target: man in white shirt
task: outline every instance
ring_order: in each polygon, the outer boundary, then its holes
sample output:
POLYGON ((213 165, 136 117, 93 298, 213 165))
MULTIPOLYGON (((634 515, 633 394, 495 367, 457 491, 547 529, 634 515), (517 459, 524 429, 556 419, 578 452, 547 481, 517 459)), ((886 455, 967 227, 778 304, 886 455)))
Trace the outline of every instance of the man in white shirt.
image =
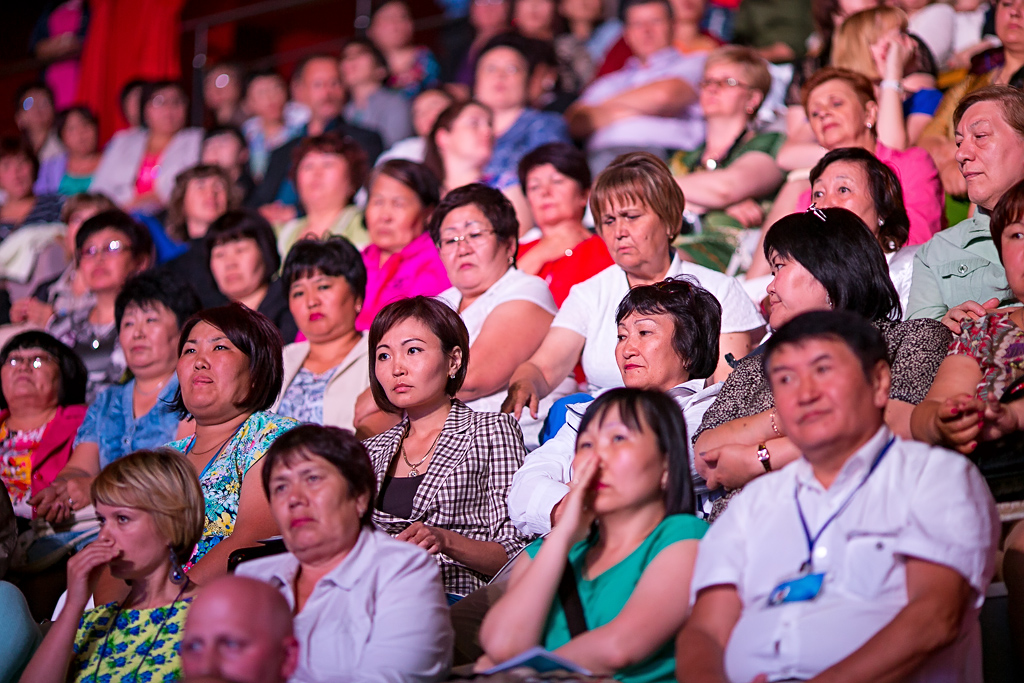
POLYGON ((883 414, 889 391, 890 376, 885 343, 876 329, 851 313, 824 311, 801 315, 779 330, 767 344, 765 362, 783 432, 802 450, 802 457, 784 469, 762 476, 743 489, 701 542, 692 585, 697 603, 677 642, 677 674, 681 683, 764 680, 982 682, 979 612, 993 572, 1000 525, 993 501, 981 473, 966 458, 947 450, 895 438, 884 425, 883 414))

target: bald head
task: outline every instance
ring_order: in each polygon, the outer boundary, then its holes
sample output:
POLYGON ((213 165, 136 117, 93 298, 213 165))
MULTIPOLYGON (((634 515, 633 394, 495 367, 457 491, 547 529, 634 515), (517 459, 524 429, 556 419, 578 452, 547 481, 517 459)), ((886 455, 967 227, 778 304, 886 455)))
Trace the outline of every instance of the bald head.
POLYGON ((224 679, 233 683, 282 683, 295 671, 298 655, 298 643, 294 637, 291 610, 280 592, 264 582, 244 577, 226 576, 213 581, 201 590, 190 608, 186 622, 181 651, 184 672, 188 680, 224 679))

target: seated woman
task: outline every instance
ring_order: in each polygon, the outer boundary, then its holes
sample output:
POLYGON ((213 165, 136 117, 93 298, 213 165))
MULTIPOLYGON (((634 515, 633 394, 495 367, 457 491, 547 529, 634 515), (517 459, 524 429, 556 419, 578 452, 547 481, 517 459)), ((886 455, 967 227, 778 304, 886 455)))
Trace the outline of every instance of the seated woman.
MULTIPOLYGON (((473 410, 497 413, 505 396, 512 372, 534 353, 546 335, 557 309, 546 283, 538 277, 521 272, 516 267, 517 224, 512 206, 500 192, 479 184, 470 184, 452 191, 442 201, 431 218, 430 231, 454 285, 438 297, 456 311, 468 330, 470 350, 477 361, 469 365, 457 396, 473 410)), ((540 422, 523 414, 521 424, 527 444, 536 446, 540 422)), ((544 411, 553 400, 572 391, 572 383, 563 377, 563 384, 545 404, 544 411)))
POLYGON ((265 499, 259 489, 263 455, 276 437, 298 424, 295 420, 267 412, 280 392, 282 380, 281 342, 279 334, 267 318, 235 302, 226 306, 201 311, 185 322, 178 344, 177 376, 180 384, 173 405, 181 418, 195 422, 195 434, 168 445, 183 454, 198 474, 205 501, 206 517, 202 536, 188 560, 187 568, 193 581, 200 583, 226 573, 229 553, 277 533, 265 499))
POLYGON ((140 98, 140 127, 124 131, 111 139, 93 176, 91 191, 105 194, 124 209, 150 214, 158 213, 168 203, 177 175, 199 161, 203 132, 201 128, 186 128, 188 98, 180 84, 172 81, 161 81, 144 84, 140 98))
POLYGON ((103 680, 177 680, 181 675, 179 648, 186 615, 197 586, 181 569, 201 535, 203 526, 203 495, 191 466, 170 449, 134 452, 104 468, 91 487, 101 525, 98 539, 77 553, 67 564, 68 590, 66 603, 23 674, 23 680, 41 683, 80 683, 103 680), (131 588, 124 599, 88 609, 97 573, 107 567, 113 576, 129 583, 131 588), (132 671, 131 678, 120 678, 132 671))
POLYGON ((771 86, 771 77, 764 59, 752 48, 725 45, 708 55, 700 85, 699 99, 706 121, 706 142, 692 151, 675 153, 669 164, 687 200, 687 210, 696 215, 699 225, 689 234, 680 236, 676 243, 689 260, 723 272, 727 270, 745 228, 759 227, 767 208, 761 204, 772 199, 785 177, 774 160, 785 137, 778 132, 758 132, 757 114, 771 86))
POLYGON ((487 663, 499 663, 539 645, 600 676, 611 676, 628 683, 675 679, 674 637, 688 617, 689 588, 699 541, 708 525, 697 518, 686 449, 687 431, 677 404, 660 391, 614 389, 595 400, 584 415, 576 442, 573 480, 551 533, 527 547, 526 556, 518 557, 505 593, 486 615, 479 635, 487 663), (566 571, 571 571, 579 598, 572 609, 565 608, 559 586, 566 571))
POLYGON ((37 179, 40 163, 29 146, 19 139, 8 138, 0 141, 0 193, 4 194, 0 210, 0 241, 23 226, 44 223, 51 223, 59 220, 61 204, 61 198, 54 194, 37 196, 32 188, 37 179))
POLYGON ((98 148, 99 129, 97 119, 91 110, 84 106, 73 106, 60 112, 56 119, 54 127, 64 148, 63 152, 40 164, 39 175, 34 187, 35 194, 57 194, 67 197, 89 191, 93 175, 101 158, 98 148))
POLYGON ((47 331, 70 347, 83 360, 88 371, 87 403, 91 403, 99 391, 120 381, 125 368, 124 354, 119 344, 116 320, 116 299, 126 281, 132 276, 148 268, 152 261, 153 246, 148 230, 119 209, 97 214, 83 223, 76 236, 76 259, 79 273, 95 302, 90 309, 74 309, 63 316, 51 318, 47 331))
POLYGON ((325 241, 301 240, 294 245, 285 262, 280 280, 287 292, 290 311, 305 339, 285 346, 283 352, 283 390, 270 411, 302 421, 354 429, 356 398, 370 387, 367 369, 368 353, 365 335, 354 325, 363 300, 367 280, 362 258, 354 247, 342 237, 332 237, 325 241))
POLYGON ((912 279, 914 256, 919 246, 907 246, 909 223, 899 179, 893 171, 870 152, 859 148, 841 148, 827 153, 811 171, 812 199, 816 208, 844 208, 853 212, 860 218, 876 238, 886 258, 890 276, 899 296, 902 310, 906 311, 912 279))
POLYGON ((276 248, 273 230, 268 222, 260 214, 250 210, 227 211, 211 224, 204 239, 208 269, 218 289, 229 301, 242 303, 249 308, 262 314, 272 321, 286 342, 295 340, 298 331, 281 282, 276 276, 281 264, 281 258, 276 248))
POLYGON ((366 178, 368 162, 364 150, 349 138, 343 138, 335 133, 326 133, 322 135, 303 139, 294 152, 292 178, 300 201, 306 213, 304 217, 291 219, 278 230, 277 250, 283 258, 298 239, 310 238, 324 239, 331 235, 342 235, 358 247, 365 246, 369 241, 363 223, 363 212, 351 202, 366 178))
POLYGON ((526 274, 539 276, 546 282, 558 307, 564 302, 572 286, 589 278, 613 264, 603 240, 589 231, 583 224, 591 183, 591 174, 585 155, 574 146, 564 143, 548 143, 526 154, 519 164, 519 183, 525 190, 531 213, 539 232, 539 237, 525 243, 521 241, 516 258, 517 268, 526 274))
MULTIPOLYGON (((789 215, 770 228, 764 249, 775 276, 767 289, 771 306, 770 325, 775 330, 799 314, 814 310, 838 309, 856 312, 877 326, 886 340, 892 362, 892 381, 885 421, 893 432, 905 438, 910 435, 910 412, 925 396, 948 346, 950 333, 940 322, 928 319, 901 322, 901 306, 877 240, 856 215, 844 209, 834 208, 789 215)), ((779 468, 799 457, 799 452, 786 437, 775 418, 774 402, 759 355, 752 355, 740 361, 706 414, 694 442, 696 470, 713 490, 721 487, 735 491, 760 474, 779 468)), ((716 502, 714 516, 724 510, 724 503, 716 502)))
POLYGON ((431 50, 425 46, 413 44, 415 29, 410 8, 405 0, 386 0, 375 7, 371 14, 367 35, 386 57, 388 75, 384 83, 386 87, 402 92, 410 101, 423 91, 440 85, 440 67, 431 50))
POLYGON ((374 470, 364 447, 348 430, 304 424, 279 438, 266 453, 262 486, 289 553, 242 563, 235 573, 265 581, 279 589, 295 612, 295 635, 299 641, 300 663, 293 676, 297 680, 397 680, 427 683, 444 680, 451 660, 453 636, 437 564, 424 551, 390 537, 373 526, 377 484, 374 470), (395 590, 401 586, 415 586, 415 590, 395 590), (297 497, 310 503, 295 505, 297 497))
POLYGON ((764 321, 739 283, 733 278, 681 259, 673 253, 671 242, 679 233, 685 198, 664 162, 651 154, 639 152, 622 155, 600 174, 589 201, 601 236, 615 264, 572 288, 538 351, 511 376, 508 397, 501 408, 519 414, 528 405, 533 416, 537 416, 539 400, 546 397, 581 361, 589 393, 622 385, 622 379, 614 360, 616 308, 631 288, 685 275, 713 294, 723 308, 719 359, 714 381, 721 381, 731 371, 725 355, 743 359, 762 335, 764 321))
POLYGON ((73 516, 78 523, 91 518, 90 485, 101 470, 112 462, 134 451, 163 445, 191 431, 191 424, 179 425, 179 419, 170 404, 178 389, 176 346, 183 323, 200 309, 199 300, 185 281, 161 272, 147 271, 128 280, 116 300, 116 323, 119 330, 119 342, 132 378, 123 385, 110 387, 101 392, 88 410, 76 436, 71 457, 51 485, 35 498, 37 514, 53 523, 60 523, 73 516))
POLYGON ((438 180, 424 165, 404 160, 395 159, 376 166, 370 174, 365 219, 370 241, 362 255, 366 271, 366 296, 355 326, 361 331, 368 330, 375 315, 384 305, 398 299, 416 295, 435 296, 451 285, 436 247, 425 229, 426 223, 439 200, 438 180))
POLYGON ((356 36, 346 40, 342 49, 340 64, 341 79, 348 95, 343 114, 346 122, 380 134, 385 149, 410 136, 412 132, 409 100, 401 93, 392 90, 385 85, 389 75, 386 57, 368 37, 356 36))
POLYGON ((475 412, 455 397, 465 379, 470 352, 467 329, 455 312, 435 299, 416 297, 389 304, 378 314, 369 332, 369 346, 373 355, 369 386, 381 411, 405 415, 398 425, 364 443, 372 461, 380 493, 373 511, 373 522, 387 533, 427 550, 439 563, 444 587, 451 603, 485 584, 528 540, 510 522, 506 500, 513 473, 522 465, 525 450, 518 425, 509 415, 475 412))

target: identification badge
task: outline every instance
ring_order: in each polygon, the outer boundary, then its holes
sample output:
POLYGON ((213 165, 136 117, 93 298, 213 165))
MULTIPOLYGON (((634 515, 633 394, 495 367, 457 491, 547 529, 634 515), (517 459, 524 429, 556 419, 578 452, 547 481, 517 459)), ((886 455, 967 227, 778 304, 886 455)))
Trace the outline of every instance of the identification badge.
POLYGON ((825 576, 825 573, 809 573, 781 583, 769 594, 768 606, 773 607, 781 604, 808 601, 814 600, 820 594, 825 576))

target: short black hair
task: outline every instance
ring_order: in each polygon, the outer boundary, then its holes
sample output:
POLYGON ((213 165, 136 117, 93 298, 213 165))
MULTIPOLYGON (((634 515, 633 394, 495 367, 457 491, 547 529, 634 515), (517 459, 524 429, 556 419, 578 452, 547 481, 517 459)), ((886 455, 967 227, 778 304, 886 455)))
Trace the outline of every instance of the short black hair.
POLYGON ((152 258, 154 249, 153 241, 149 230, 129 215, 118 208, 101 212, 84 221, 75 237, 76 253, 76 259, 80 259, 82 250, 87 240, 93 235, 105 229, 111 229, 122 233, 128 238, 130 251, 135 259, 152 258))
MULTIPOLYGON (((274 403, 282 388, 283 378, 282 337, 276 326, 264 315, 236 302, 226 305, 202 310, 190 317, 183 326, 177 350, 179 358, 193 328, 202 321, 222 331, 233 345, 248 357, 251 387, 237 407, 253 412, 268 410, 274 403)), ((190 415, 179 387, 170 405, 183 420, 190 415)))
POLYGON ((206 251, 206 260, 208 268, 213 248, 230 242, 248 239, 255 241, 260 251, 265 268, 264 277, 268 284, 280 268, 281 258, 277 248, 276 237, 270 224, 264 217, 254 210, 240 209, 228 211, 212 222, 204 238, 204 244, 206 251))
POLYGON ((373 41, 366 37, 357 35, 349 38, 342 44, 342 56, 345 50, 351 45, 358 45, 368 50, 376 63, 378 68, 384 68, 385 75, 381 82, 385 82, 390 75, 390 71, 386 57, 373 41))
POLYGON ((6 137, 0 140, 0 160, 9 157, 21 156, 27 160, 32 167, 33 182, 38 179, 40 164, 38 157, 28 141, 21 137, 6 137))
POLYGON ((432 210, 440 201, 440 182, 433 172, 423 164, 404 159, 391 159, 374 167, 370 173, 366 186, 367 192, 372 193, 373 185, 380 176, 384 175, 401 183, 415 193, 422 207, 432 210))
POLYGON ((443 198, 431 216, 428 228, 429 233, 435 245, 439 246, 441 225, 448 213, 463 206, 474 205, 480 210, 491 224, 499 243, 507 243, 512 246, 513 256, 518 249, 519 223, 512 202, 501 192, 481 183, 472 183, 452 190, 443 198))
POLYGON ((660 451, 666 459, 668 467, 668 483, 665 493, 666 514, 695 514, 696 503, 691 476, 686 425, 680 407, 666 394, 660 391, 624 388, 616 388, 602 394, 587 407, 577 431, 577 440, 596 419, 600 425, 611 408, 617 408, 621 421, 633 432, 643 432, 647 428, 653 431, 660 451))
POLYGON ((703 379, 713 375, 718 364, 721 327, 721 305, 712 294, 687 276, 647 285, 632 287, 619 304, 615 317, 616 325, 632 313, 647 315, 667 314, 672 318, 674 326, 672 341, 674 350, 684 363, 691 379, 703 379))
POLYGON ((359 251, 345 237, 335 235, 323 241, 312 239, 303 239, 296 242, 289 251, 284 263, 281 278, 286 295, 296 280, 313 276, 317 272, 330 277, 343 277, 355 297, 360 300, 365 300, 367 277, 365 264, 359 251))
POLYGON ((652 4, 657 4, 663 6, 666 10, 670 21, 674 20, 674 10, 669 0, 623 0, 620 7, 619 17, 622 22, 625 23, 628 10, 637 6, 652 4))
POLYGON ((129 305, 134 304, 143 308, 160 303, 174 314, 179 330, 188 319, 202 308, 199 298, 191 286, 178 275, 170 271, 151 269, 129 278, 125 283, 115 301, 115 314, 116 328, 120 329, 124 313, 129 305))
POLYGON ((392 302, 380 310, 371 324, 368 336, 370 389, 376 404, 382 411, 394 414, 402 412, 389 399, 376 374, 376 348, 385 334, 402 321, 412 318, 423 322, 440 341, 443 353, 448 357, 457 347, 462 350, 461 363, 454 376, 447 379, 445 391, 449 396, 454 397, 464 382, 468 371, 470 346, 468 331, 460 315, 440 300, 420 295, 392 302))
POLYGON ((479 52, 475 63, 479 64, 484 55, 494 49, 502 47, 511 49, 518 53, 527 63, 527 79, 532 77, 539 63, 538 54, 535 43, 540 42, 522 35, 514 31, 509 31, 497 35, 486 42, 479 52))
POLYGON ((119 102, 122 114, 124 114, 127 100, 132 91, 144 88, 147 84, 149 80, 137 78, 129 81, 120 89, 119 96, 119 102))
POLYGON ((203 139, 204 144, 211 139, 226 135, 233 137, 238 141, 243 148, 248 149, 248 143, 244 135, 238 127, 229 125, 217 125, 205 131, 203 139))
POLYGON ((94 127, 98 128, 98 121, 92 110, 83 105, 74 105, 60 111, 57 115, 55 120, 54 129, 59 137, 63 142, 64 129, 71 114, 77 114, 81 116, 94 127))
POLYGON ((332 55, 324 52, 318 52, 309 54, 301 58, 297 63, 291 77, 292 83, 303 79, 305 69, 311 61, 322 60, 328 60, 333 61, 336 65, 338 62, 338 57, 332 55))
POLYGON ((879 362, 890 364, 888 347, 879 329, 866 319, 856 313, 843 310, 813 311, 798 315, 774 333, 766 343, 762 361, 764 374, 770 383, 769 365, 771 358, 783 345, 798 344, 814 339, 824 339, 842 342, 858 357, 865 377, 870 380, 872 372, 879 362))
POLYGON ((899 298, 888 271, 888 266, 880 246, 874 236, 854 213, 842 208, 830 208, 791 214, 784 217, 770 227, 764 241, 764 253, 769 262, 772 251, 784 258, 797 261, 823 286, 836 309, 853 311, 870 320, 886 320, 897 322, 902 319, 902 309, 899 298))
POLYGON ((33 81, 19 86, 16 91, 14 102, 16 108, 20 108, 23 101, 30 92, 37 90, 42 91, 46 94, 50 101, 51 107, 55 107, 56 103, 55 96, 53 91, 48 84, 42 81, 33 81))
POLYGON ((521 188, 526 191, 528 174, 534 169, 545 164, 550 164, 560 173, 574 180, 584 194, 588 193, 592 182, 592 175, 587 160, 586 155, 573 145, 561 142, 554 142, 542 145, 534 149, 522 157, 518 166, 518 176, 521 188))
POLYGON ((272 78, 278 80, 287 93, 287 84, 284 78, 276 69, 270 68, 265 68, 249 72, 245 78, 242 91, 244 96, 248 94, 249 89, 255 80, 262 78, 272 78))
POLYGON ((271 444, 263 458, 262 480, 263 490, 269 502, 271 496, 270 485, 275 467, 288 466, 299 460, 309 460, 311 455, 321 457, 335 467, 348 484, 350 497, 368 494, 368 506, 360 520, 362 526, 371 527, 376 495, 376 474, 366 449, 351 431, 336 427, 313 424, 304 424, 282 434, 271 444))
MULTIPOLYGON (((62 407, 86 403, 86 390, 88 375, 85 365, 73 350, 48 333, 35 330, 31 330, 16 335, 7 342, 0 351, 0 365, 6 364, 9 356, 12 352, 23 349, 39 348, 54 358, 57 362, 59 372, 58 405, 62 407)), ((8 402, 0 390, 0 409, 8 409, 8 402)))
POLYGON ((188 99, 188 94, 180 82, 172 80, 161 80, 157 81, 147 81, 143 83, 139 101, 139 123, 142 128, 148 128, 145 118, 145 109, 150 100, 152 100, 159 91, 171 88, 176 89, 182 97, 187 103, 188 99))

